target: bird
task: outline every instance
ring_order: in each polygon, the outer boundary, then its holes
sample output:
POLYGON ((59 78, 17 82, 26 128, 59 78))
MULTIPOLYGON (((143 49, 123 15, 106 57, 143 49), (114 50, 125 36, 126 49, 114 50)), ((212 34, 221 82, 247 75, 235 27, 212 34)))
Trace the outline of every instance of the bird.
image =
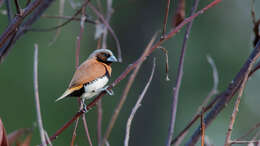
POLYGON ((81 97, 84 105, 85 98, 86 99, 90 99, 97 95, 98 94, 103 91, 106 91, 109 95, 113 95, 113 91, 112 90, 108 90, 106 85, 108 82, 112 72, 111 64, 115 62, 118 62, 117 59, 109 49, 97 49, 89 55, 89 56, 76 70, 68 87, 64 93, 60 97, 55 100, 57 101, 69 97, 81 97))

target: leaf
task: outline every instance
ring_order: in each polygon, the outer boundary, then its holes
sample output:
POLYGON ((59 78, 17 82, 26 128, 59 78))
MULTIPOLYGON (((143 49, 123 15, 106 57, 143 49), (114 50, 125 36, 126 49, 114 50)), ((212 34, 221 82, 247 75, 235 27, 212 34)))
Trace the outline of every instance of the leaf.
POLYGON ((0 146, 9 146, 7 137, 6 132, 6 131, 2 122, 1 117, 0 119, 0 146))

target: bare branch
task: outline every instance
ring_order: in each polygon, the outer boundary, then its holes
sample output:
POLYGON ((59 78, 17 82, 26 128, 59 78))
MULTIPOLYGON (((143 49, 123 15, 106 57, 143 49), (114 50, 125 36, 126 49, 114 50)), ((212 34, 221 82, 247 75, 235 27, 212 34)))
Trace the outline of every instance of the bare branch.
POLYGON ((40 105, 39 95, 38 84, 38 46, 37 44, 33 45, 35 46, 34 59, 34 88, 35 100, 37 116, 38 125, 40 134, 41 140, 43 146, 47 146, 45 142, 45 137, 43 125, 41 116, 40 105))
POLYGON ((240 141, 251 133, 256 129, 260 127, 260 123, 256 123, 258 124, 254 125, 254 127, 253 127, 247 132, 243 135, 236 139, 235 141, 240 141))
MULTIPOLYGON (((91 138, 89 132, 87 122, 85 116, 82 117, 82 118, 85 131, 85 133, 86 135, 90 146, 93 146, 91 138)), ((85 114, 84 113, 84 115, 85 115, 85 114)))
POLYGON ((66 25, 74 20, 82 11, 83 7, 86 7, 88 4, 90 0, 86 1, 83 2, 85 3, 83 3, 81 8, 78 10, 76 12, 71 18, 59 25, 53 27, 47 28, 43 28, 37 29, 39 28, 35 29, 37 28, 30 28, 29 30, 29 28, 26 30, 33 31, 44 32, 51 31, 55 30, 66 25))
MULTIPOLYGON (((64 10, 64 8, 65 0, 59 0, 59 16, 63 16, 64 10)), ((49 46, 53 44, 57 39, 61 31, 61 28, 58 28, 56 31, 56 32, 52 40, 50 41, 49 46)), ((59 26, 61 24, 61 20, 59 20, 58 22, 59 26)))
POLYGON ((165 9, 165 13, 164 17, 163 26, 161 39, 163 39, 164 36, 166 32, 168 17, 169 12, 170 2, 172 0, 167 0, 167 4, 165 9))
POLYGON ((44 130, 45 137, 49 145, 49 146, 53 146, 51 142, 47 132, 45 131, 44 130))
POLYGON ((254 60, 250 60, 250 63, 246 72, 245 73, 245 74, 242 80, 242 83, 238 92, 238 95, 235 105, 233 112, 231 116, 230 122, 228 130, 226 137, 225 144, 225 146, 230 146, 231 142, 231 135, 234 123, 235 123, 236 116, 238 112, 239 108, 240 101, 242 97, 246 82, 247 82, 249 75, 249 74, 252 69, 253 65, 258 57, 260 56, 260 53, 259 56, 254 58, 252 59, 254 60))
MULTIPOLYGON (((168 134, 168 136, 166 146, 170 146, 171 145, 172 137, 174 132, 174 128, 175 124, 176 116, 178 101, 179 92, 182 80, 183 74, 184 59, 186 52, 188 38, 190 34, 191 26, 192 28, 192 22, 194 21, 191 21, 187 26, 185 34, 180 56, 178 68, 177 79, 175 84, 173 88, 173 93, 171 111, 171 117, 169 125, 168 134)), ((197 9, 199 2, 199 0, 195 0, 191 12, 190 16, 193 16, 195 13, 197 9)))
POLYGON ((79 118, 77 118, 75 124, 75 126, 73 132, 72 139, 70 145, 70 146, 74 146, 75 141, 76 137, 77 133, 76 135, 77 128, 78 126, 79 118))
MULTIPOLYGON (((113 9, 112 6, 113 0, 107 0, 107 11, 106 15, 107 13, 106 17, 106 21, 109 25, 109 22, 111 18, 113 13, 113 9)), ((103 37, 102 44, 102 48, 107 48, 107 33, 108 35, 107 31, 107 27, 104 28, 103 37)), ((121 63, 121 60, 120 61, 121 63)))
POLYGON ((218 73, 216 66, 213 60, 210 56, 207 56, 208 61, 212 68, 213 76, 213 87, 207 96, 197 110, 197 112, 193 117, 192 119, 188 124, 176 137, 171 143, 172 144, 176 143, 177 146, 177 142, 179 143, 183 140, 189 129, 196 121, 200 116, 203 109, 203 113, 205 112, 212 107, 212 103, 211 105, 206 107, 206 103, 207 105, 210 99, 213 95, 217 94, 218 90, 218 84, 219 80, 218 73))
POLYGON ((14 0, 16 8, 16 11, 18 15, 21 15, 23 10, 22 10, 18 1, 19 0, 14 0))
POLYGON ((132 121, 137 111, 141 105, 141 103, 147 91, 147 89, 148 89, 153 78, 154 73, 156 64, 155 65, 155 60, 154 58, 153 65, 153 66, 151 74, 149 79, 144 89, 138 99, 134 107, 133 108, 131 113, 128 119, 126 127, 126 133, 124 142, 124 146, 128 146, 129 143, 130 131, 132 121))
MULTIPOLYGON (((56 16, 42 15, 42 18, 46 18, 57 19, 65 19, 66 20, 71 19, 77 21, 81 21, 81 18, 69 16, 56 16)), ((86 17, 85 23, 86 22, 93 24, 94 24, 98 23, 94 20, 89 19, 91 18, 86 17)))
POLYGON ((5 0, 6 10, 7 10, 8 22, 10 23, 12 20, 12 16, 13 16, 10 3, 10 0, 5 0))

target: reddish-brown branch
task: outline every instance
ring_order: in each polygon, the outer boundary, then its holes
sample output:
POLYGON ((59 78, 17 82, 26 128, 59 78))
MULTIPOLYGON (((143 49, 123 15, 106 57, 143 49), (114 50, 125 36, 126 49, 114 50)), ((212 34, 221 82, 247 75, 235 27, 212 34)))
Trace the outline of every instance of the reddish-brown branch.
MULTIPOLYGON (((148 53, 144 56, 146 57, 148 56, 165 41, 169 39, 175 35, 184 25, 190 22, 198 16, 206 11, 210 8, 222 1, 220 0, 215 0, 192 16, 191 16, 187 18, 177 27, 169 33, 166 35, 165 39, 159 41, 149 49, 148 53)), ((141 61, 140 58, 126 68, 124 72, 108 87, 108 89, 112 89, 114 87, 122 80, 138 65, 139 61, 141 61)), ((76 114, 74 115, 72 119, 67 122, 59 129, 58 129, 54 135, 50 137, 50 139, 51 141, 57 138, 58 134, 59 135, 67 128, 79 117, 85 112, 81 110, 76 114)), ((90 103, 87 105, 86 109, 89 110, 94 107, 97 103, 106 93, 107 92, 103 91, 90 103)))
POLYGON ((204 114, 204 109, 203 108, 201 114, 200 118, 201 116, 200 120, 201 118, 200 124, 201 122, 201 134, 202 132, 201 141, 201 146, 204 146, 205 138, 205 129, 204 116, 203 118, 204 114))

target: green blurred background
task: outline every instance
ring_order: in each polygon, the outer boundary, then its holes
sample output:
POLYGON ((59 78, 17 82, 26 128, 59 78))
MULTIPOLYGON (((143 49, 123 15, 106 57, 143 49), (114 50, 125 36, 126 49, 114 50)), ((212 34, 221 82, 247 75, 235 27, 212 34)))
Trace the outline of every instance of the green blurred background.
MULTIPOLYGON (((1 94, 0 105, 0 114, 8 133, 20 128, 34 127, 32 145, 40 144, 38 128, 34 126, 37 123, 33 88, 33 62, 34 44, 39 43, 39 88, 41 108, 44 127, 50 136, 78 111, 77 99, 69 99, 55 103, 55 99, 63 93, 69 83, 75 68, 75 55, 76 37, 79 33, 79 22, 72 22, 64 27, 54 45, 48 46, 56 32, 30 32, 19 39, 0 67, 0 90, 1 94)), ((185 57, 183 83, 180 91, 175 135, 187 124, 212 87, 213 82, 211 68, 206 58, 207 53, 214 59, 219 73, 219 91, 223 91, 239 70, 251 51, 253 38, 251 14, 251 0, 230 0, 222 2, 195 19, 188 43, 187 53, 185 57)), ((170 69, 169 74, 171 81, 165 82, 165 58, 162 52, 158 50, 153 53, 148 58, 143 65, 130 92, 109 139, 110 145, 115 146, 123 145, 125 133, 126 122, 131 110, 149 77, 154 56, 157 64, 154 78, 141 106, 133 121, 130 138, 130 146, 154 146, 165 145, 170 117, 170 108, 173 94, 172 89, 176 78, 178 61, 184 33, 183 28, 180 33, 162 45, 169 51, 169 63, 170 69)), ((111 20, 111 25, 118 36, 121 44, 123 59, 123 63, 113 64, 112 82, 131 63, 132 63, 140 56, 154 33, 161 29, 166 1, 150 0, 128 0, 124 1, 116 0, 112 3, 115 10, 111 20)), ((259 106, 260 101, 259 92, 260 73, 258 71, 248 82, 244 96, 241 102, 240 109, 234 129, 233 138, 243 135, 247 130, 260 121, 259 106)), ((222 112, 206 131, 206 134, 215 145, 223 145, 226 132, 228 128, 229 120, 233 107, 234 99, 229 106, 222 112)), ((106 95, 103 99, 103 131, 105 130, 115 107, 118 103, 128 79, 128 77, 114 88, 115 96, 106 95)), ((95 48, 97 42, 94 38, 95 26, 91 24, 86 24, 80 51, 80 62, 84 61, 95 48)), ((97 123, 97 111, 94 107, 86 116, 92 140, 97 145, 96 127, 97 123)), ((72 125, 52 143, 56 146, 69 145, 74 125, 72 125)), ((37 28, 46 28, 57 25, 58 20, 42 18, 32 27, 37 28)), ((83 125, 80 120, 76 142, 79 146, 88 145, 84 132, 83 125)), ((58 9, 59 1, 55 1, 45 14, 52 15, 58 15, 58 9)), ((0 32, 2 33, 7 26, 7 16, 0 14, 0 32)), ((69 1, 65 1, 65 15, 71 16, 76 11, 71 8, 69 1)), ((117 55, 115 44, 110 34, 108 46, 117 55)), ((255 1, 256 17, 260 18, 260 2, 255 1)), ((207 5, 210 1, 201 0, 199 9, 207 5)), ((187 15, 193 2, 187 0, 187 15)), ((95 16, 88 7, 87 13, 95 19, 95 16)), ((169 19, 173 16, 173 9, 171 9, 169 19)), ((5 6, 1 6, 0 10, 5 10, 5 6)), ((176 7, 173 3, 171 7, 176 7)), ((197 127, 198 123, 193 128, 197 127)))

